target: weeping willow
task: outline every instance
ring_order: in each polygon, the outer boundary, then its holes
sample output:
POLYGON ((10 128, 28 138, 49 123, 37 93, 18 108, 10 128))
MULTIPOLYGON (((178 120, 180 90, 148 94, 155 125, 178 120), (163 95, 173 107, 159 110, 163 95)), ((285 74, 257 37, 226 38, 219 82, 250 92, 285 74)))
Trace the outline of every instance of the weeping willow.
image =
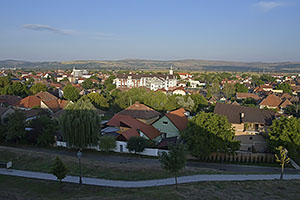
POLYGON ((91 145, 97 145, 98 138, 100 131, 100 118, 95 108, 89 100, 88 98, 81 98, 75 103, 67 106, 66 111, 63 115, 61 119, 61 123, 63 131, 64 140, 67 142, 69 147, 85 148, 91 145))

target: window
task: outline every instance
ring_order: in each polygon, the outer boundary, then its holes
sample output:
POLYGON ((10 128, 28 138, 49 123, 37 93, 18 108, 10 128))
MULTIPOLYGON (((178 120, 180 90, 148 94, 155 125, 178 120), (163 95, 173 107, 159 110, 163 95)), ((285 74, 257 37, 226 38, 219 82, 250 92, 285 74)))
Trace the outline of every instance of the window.
POLYGON ((249 137, 250 140, 254 139, 252 138, 254 137, 249 137))
POLYGON ((168 122, 167 121, 163 121, 163 124, 168 124, 168 122))

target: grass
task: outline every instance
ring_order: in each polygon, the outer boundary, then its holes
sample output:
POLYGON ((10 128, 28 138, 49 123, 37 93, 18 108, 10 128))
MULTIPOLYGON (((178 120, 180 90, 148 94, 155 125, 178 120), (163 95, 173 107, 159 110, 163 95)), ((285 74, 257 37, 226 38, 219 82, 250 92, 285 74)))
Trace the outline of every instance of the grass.
MULTIPOLYGON (((133 181, 138 180, 159 179, 172 177, 172 175, 168 173, 161 168, 159 164, 128 163, 113 163, 86 159, 82 158, 82 172, 83 176, 87 177, 91 177, 107 179, 114 180, 129 180, 133 181)), ((48 153, 44 153, 25 150, 10 149, 4 148, 0 148, 0 157, 2 162, 13 161, 13 169, 27 170, 39 172, 44 172, 49 173, 50 170, 54 162, 56 155, 48 153)), ((78 159, 74 156, 64 156, 60 155, 60 157, 68 168, 69 170, 69 175, 73 175, 78 176, 79 174, 78 159)), ((219 172, 215 170, 191 167, 187 167, 185 170, 180 173, 180 176, 188 175, 201 174, 214 174, 219 172)))
POLYGON ((203 182, 187 184, 180 184, 177 191, 174 186, 169 186, 133 189, 90 186, 66 183, 60 184, 59 182, 30 179, 25 178, 0 175, 0 199, 12 200, 19 199, 29 199, 34 200, 39 199, 52 200, 50 199, 60 200, 83 199, 90 200, 97 199, 110 200, 133 199, 150 200, 154 199, 158 200, 163 199, 173 199, 171 200, 187 199, 191 200, 196 199, 251 199, 288 199, 286 200, 300 199, 300 195, 299 191, 300 180, 279 181, 243 181, 239 182, 235 181, 231 182, 203 182))

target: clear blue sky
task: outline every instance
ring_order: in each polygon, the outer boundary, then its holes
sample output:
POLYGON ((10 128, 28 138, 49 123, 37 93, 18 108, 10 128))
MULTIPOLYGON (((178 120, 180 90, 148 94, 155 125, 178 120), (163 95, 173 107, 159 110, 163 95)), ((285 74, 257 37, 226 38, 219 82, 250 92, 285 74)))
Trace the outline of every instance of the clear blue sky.
POLYGON ((93 59, 99 60, 133 58, 166 60, 175 59, 186 59, 190 58, 201 59, 239 61, 300 61, 300 0, 263 1, 255 0, 137 0, 21 0, 0 0, 0 60, 9 59, 18 59, 32 61, 39 61, 93 59))

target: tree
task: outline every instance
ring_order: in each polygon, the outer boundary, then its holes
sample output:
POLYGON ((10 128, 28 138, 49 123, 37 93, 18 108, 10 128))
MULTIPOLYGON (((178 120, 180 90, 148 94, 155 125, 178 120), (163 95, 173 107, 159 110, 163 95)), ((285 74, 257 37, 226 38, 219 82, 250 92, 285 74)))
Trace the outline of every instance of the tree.
POLYGON ((283 178, 284 169, 285 165, 289 163, 290 162, 290 158, 287 157, 288 152, 287 149, 286 149, 281 146, 280 146, 277 148, 275 149, 279 151, 278 155, 276 154, 275 153, 276 162, 279 162, 281 166, 281 170, 282 168, 281 173, 280 180, 284 179, 283 178))
POLYGON ((192 110, 194 106, 194 102, 192 98, 189 95, 185 101, 185 98, 182 96, 177 96, 176 99, 176 101, 178 105, 186 110, 190 111, 192 110))
POLYGON ((236 90, 235 85, 226 83, 223 88, 223 90, 222 90, 226 98, 229 98, 233 96, 236 92, 235 92, 236 90))
POLYGON ((2 87, 1 94, 6 94, 20 96, 24 96, 26 95, 28 91, 27 92, 26 86, 19 82, 15 82, 10 85, 6 85, 3 89, 2 87))
POLYGON ((278 90, 283 90, 284 93, 287 93, 292 94, 292 89, 290 85, 286 83, 283 83, 276 86, 277 91, 278 90))
POLYGON ((68 169, 64 164, 61 159, 57 156, 56 157, 54 164, 51 169, 50 173, 57 177, 57 180, 61 181, 59 182, 61 183, 62 181, 66 176, 69 170, 68 169))
POLYGON ((47 86, 41 83, 37 83, 35 84, 30 88, 30 92, 35 95, 36 94, 41 91, 47 91, 47 86))
POLYGON ((75 101, 79 98, 80 94, 79 95, 79 90, 71 85, 66 85, 68 86, 65 86, 63 90, 63 95, 65 99, 66 97, 66 99, 71 101, 75 101))
POLYGON ((98 93, 96 93, 92 92, 94 93, 89 93, 87 96, 93 104, 95 106, 98 108, 103 109, 107 109, 109 106, 108 101, 103 97, 104 96, 98 93))
POLYGON ((116 146, 116 142, 114 137, 110 136, 103 136, 101 137, 100 138, 100 148, 105 151, 108 152, 110 150, 115 148, 116 146))
POLYGON ((139 153, 143 152, 146 147, 147 147, 148 143, 148 141, 144 138, 139 136, 137 137, 132 137, 128 140, 127 144, 127 148, 130 152, 134 151, 135 155, 137 153, 139 153))
POLYGON ((26 138, 27 142, 43 146, 48 146, 54 143, 55 142, 54 137, 55 134, 58 128, 58 125, 56 121, 52 119, 48 116, 44 114, 30 121, 29 126, 33 129, 26 134, 26 138))
POLYGON ((212 86, 210 88, 211 93, 215 95, 219 93, 220 91, 220 89, 219 80, 215 78, 212 83, 212 86))
POLYGON ((189 97, 191 97, 194 103, 194 107, 193 107, 192 111, 196 113, 196 112, 203 111, 203 109, 207 107, 208 106, 208 102, 205 98, 205 97, 200 94, 193 94, 189 97))
POLYGON ((97 143, 100 131, 100 118, 95 108, 86 96, 84 96, 75 103, 74 104, 70 104, 66 107, 66 111, 63 115, 61 119, 61 123, 63 131, 63 135, 65 140, 71 148, 72 147, 85 148, 91 145, 96 145, 97 143))
POLYGON ((184 146, 180 144, 175 144, 177 145, 171 146, 169 148, 170 151, 168 153, 164 152, 159 156, 159 160, 163 169, 173 174, 175 178, 176 188, 177 190, 178 186, 178 184, 177 180, 178 174, 179 171, 185 168, 186 162, 185 151, 184 146))
POLYGON ((245 85, 237 83, 235 84, 236 92, 241 93, 248 93, 248 89, 245 85))
POLYGON ((0 77, 0 87, 4 87, 10 85, 11 81, 9 77, 7 76, 3 76, 5 77, 0 77))
POLYGON ((235 133, 231 125, 225 116, 223 116, 211 113, 207 113, 201 112, 191 119, 188 123, 187 128, 180 134, 185 141, 187 145, 188 151, 194 156, 198 158, 205 155, 208 155, 213 152, 234 152, 240 148, 239 142, 234 140, 235 133))
POLYGON ((292 157, 295 161, 299 163, 300 161, 300 119, 293 117, 287 118, 289 117, 280 117, 280 119, 273 120, 268 132, 267 133, 267 140, 271 151, 276 152, 276 148, 279 146, 284 146, 289 152, 290 157, 292 157))
POLYGON ((5 137, 6 141, 12 141, 17 143, 17 144, 22 140, 24 139, 25 133, 25 115, 23 112, 16 110, 18 111, 16 111, 8 116, 7 129, 5 133, 5 137))
POLYGON ((83 81, 82 86, 84 89, 91 89, 95 86, 94 85, 91 79, 87 79, 83 81))
POLYGON ((116 77, 113 75, 112 74, 109 78, 104 81, 104 85, 107 90, 110 91, 116 88, 115 84, 113 84, 113 81, 116 77))

